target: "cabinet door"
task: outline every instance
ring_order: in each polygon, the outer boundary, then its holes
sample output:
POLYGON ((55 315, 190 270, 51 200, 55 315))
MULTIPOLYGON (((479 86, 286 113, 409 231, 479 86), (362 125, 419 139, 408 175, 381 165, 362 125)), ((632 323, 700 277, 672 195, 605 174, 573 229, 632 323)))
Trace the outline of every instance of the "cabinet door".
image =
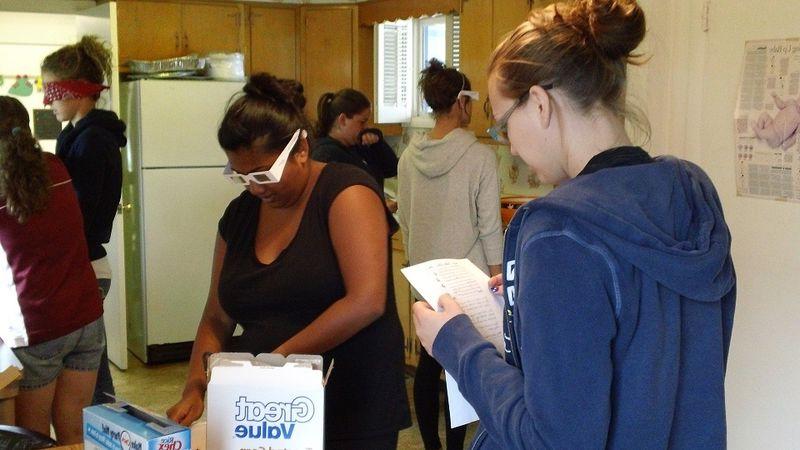
POLYGON ((203 54, 215 52, 229 53, 242 51, 243 32, 242 21, 243 6, 238 5, 196 4, 188 3, 183 5, 183 53, 188 54, 192 53, 203 54))
POLYGON ((296 45, 297 41, 297 10, 293 8, 284 8, 253 6, 250 10, 250 73, 267 72, 280 78, 297 79, 296 45))
POLYGON ((484 112, 484 103, 488 101, 487 78, 486 71, 491 53, 493 49, 493 31, 491 26, 487 26, 487 20, 491 20, 493 7, 493 0, 471 0, 463 3, 461 18, 461 70, 470 78, 472 89, 480 91, 480 102, 474 102, 471 123, 469 128, 479 137, 489 137, 486 131, 490 124, 490 120, 484 112))
POLYGON ((493 8, 493 35, 494 33, 493 45, 496 46, 502 41, 504 37, 512 31, 525 20, 530 12, 530 0, 495 0, 493 8))
POLYGON ((333 6, 329 7, 301 7, 300 73, 307 100, 306 112, 309 118, 316 118, 316 103, 324 92, 334 92, 343 88, 356 86, 358 64, 356 50, 357 10, 355 6, 333 6))
POLYGON ((129 1, 118 1, 117 8, 117 19, 119 54, 119 63, 123 64, 132 59, 148 60, 175 57, 182 54, 181 35, 181 5, 163 2, 129 1))

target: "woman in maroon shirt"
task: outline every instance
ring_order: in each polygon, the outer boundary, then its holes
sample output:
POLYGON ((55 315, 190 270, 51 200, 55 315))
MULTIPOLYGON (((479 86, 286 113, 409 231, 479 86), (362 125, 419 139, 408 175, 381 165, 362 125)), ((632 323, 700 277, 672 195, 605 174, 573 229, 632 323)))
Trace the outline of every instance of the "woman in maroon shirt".
POLYGON ((11 348, 23 364, 23 376, 15 403, 17 425, 48 435, 53 424, 59 444, 82 443, 82 408, 90 404, 104 341, 102 307, 98 285, 89 262, 80 209, 66 169, 56 156, 44 154, 28 128, 29 116, 22 104, 14 98, 0 95, 0 339, 11 348))

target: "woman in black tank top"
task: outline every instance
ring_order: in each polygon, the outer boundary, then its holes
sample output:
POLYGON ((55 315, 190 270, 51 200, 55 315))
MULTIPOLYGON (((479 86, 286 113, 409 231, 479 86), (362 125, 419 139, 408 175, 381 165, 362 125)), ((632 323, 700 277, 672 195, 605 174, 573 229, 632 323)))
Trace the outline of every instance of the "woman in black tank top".
POLYGON ((251 77, 242 95, 229 106, 217 136, 229 159, 226 177, 245 186, 247 190, 231 203, 220 221, 212 274, 212 285, 192 353, 189 376, 182 400, 167 412, 171 418, 187 425, 202 414, 205 385, 202 357, 207 352, 230 351, 323 354, 326 367, 335 359, 335 367, 326 387, 325 424, 325 449, 349 448, 396 449, 398 430, 411 425, 403 375, 404 365, 402 333, 396 309, 389 270, 388 225, 377 184, 364 172, 339 163, 327 165, 310 160, 305 130, 309 127, 302 113, 304 102, 299 84, 262 74, 251 77), (245 330, 234 349, 230 339, 237 323, 245 330))

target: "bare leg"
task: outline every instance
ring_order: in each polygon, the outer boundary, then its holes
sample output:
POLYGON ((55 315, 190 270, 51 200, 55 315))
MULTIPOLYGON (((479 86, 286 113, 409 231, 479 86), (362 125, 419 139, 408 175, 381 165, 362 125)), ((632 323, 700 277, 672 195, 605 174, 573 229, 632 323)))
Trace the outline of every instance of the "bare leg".
POLYGON ((38 432, 46 436, 50 436, 50 427, 52 414, 53 404, 57 381, 55 381, 43 387, 31 390, 21 390, 15 400, 15 407, 16 425, 26 429, 38 432))
POLYGON ((83 443, 83 429, 82 412, 83 408, 90 405, 96 383, 97 371, 80 371, 64 369, 57 380, 58 386, 53 404, 53 420, 57 438, 59 445, 83 443))

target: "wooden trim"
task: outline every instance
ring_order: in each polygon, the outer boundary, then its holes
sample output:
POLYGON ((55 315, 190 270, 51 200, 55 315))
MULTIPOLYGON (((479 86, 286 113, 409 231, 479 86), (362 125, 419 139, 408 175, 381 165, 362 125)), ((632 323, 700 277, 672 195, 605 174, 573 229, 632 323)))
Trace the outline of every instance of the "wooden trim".
POLYGON ((461 12, 462 0, 370 0, 358 4, 360 24, 369 26, 371 24, 411 17, 417 17, 442 13, 461 12))
POLYGON ((351 72, 352 81, 351 88, 356 89, 360 88, 359 44, 359 11, 358 7, 352 7, 352 13, 351 50, 352 59, 351 72))

